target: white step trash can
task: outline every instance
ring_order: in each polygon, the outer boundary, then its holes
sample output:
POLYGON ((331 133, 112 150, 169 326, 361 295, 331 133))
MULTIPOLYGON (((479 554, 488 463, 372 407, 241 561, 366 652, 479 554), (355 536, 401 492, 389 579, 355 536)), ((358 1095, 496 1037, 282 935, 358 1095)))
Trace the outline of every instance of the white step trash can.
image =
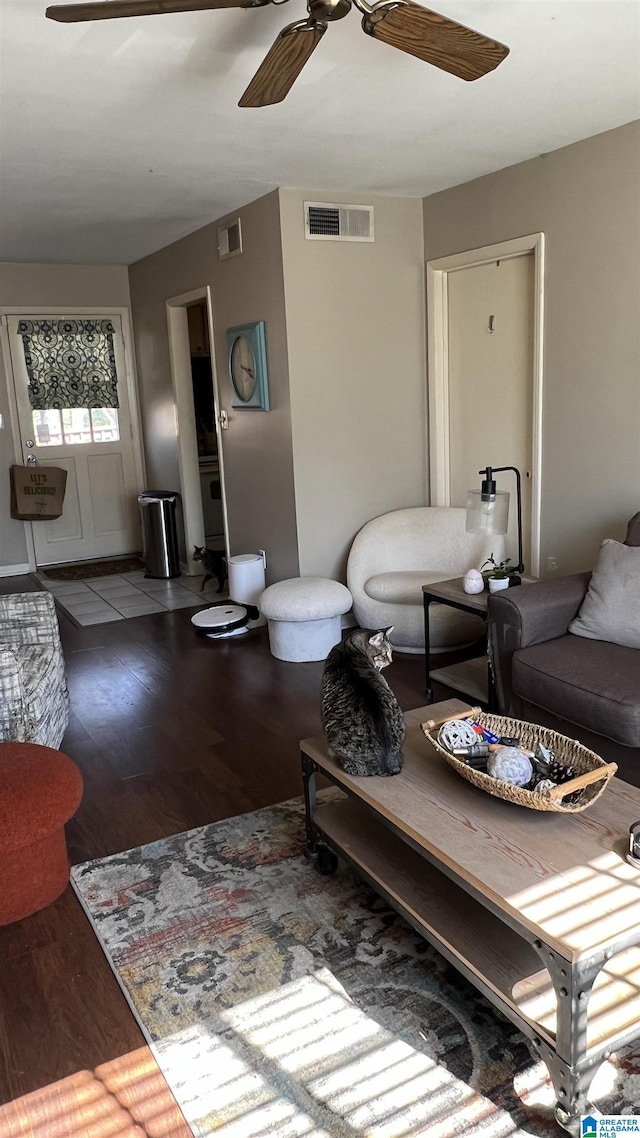
MULTIPOLYGON (((265 588, 265 562, 262 554, 249 553, 232 556, 227 559, 228 575, 228 589, 230 601, 236 602, 258 608, 258 601, 265 588)), ((266 623, 265 618, 260 615, 259 619, 251 620, 251 628, 266 623)))

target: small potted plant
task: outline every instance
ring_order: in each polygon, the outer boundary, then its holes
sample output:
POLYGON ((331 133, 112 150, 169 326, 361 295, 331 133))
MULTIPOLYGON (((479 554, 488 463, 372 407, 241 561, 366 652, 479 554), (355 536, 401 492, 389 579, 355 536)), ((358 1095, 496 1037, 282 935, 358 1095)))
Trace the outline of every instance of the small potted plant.
POLYGON ((507 558, 499 562, 496 562, 492 553, 481 567, 490 592, 496 592, 507 588, 512 584, 520 584, 520 579, 515 576, 517 571, 518 566, 511 564, 511 558, 507 558))

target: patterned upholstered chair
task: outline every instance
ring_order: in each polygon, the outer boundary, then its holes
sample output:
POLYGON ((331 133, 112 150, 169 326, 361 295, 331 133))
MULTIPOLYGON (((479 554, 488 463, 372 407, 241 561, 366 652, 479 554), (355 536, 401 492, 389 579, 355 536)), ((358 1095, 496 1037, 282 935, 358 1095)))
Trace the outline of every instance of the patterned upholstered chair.
POLYGON ((61 642, 53 597, 45 591, 0 595, 0 740, 38 743, 55 749, 59 748, 68 722, 69 704, 61 642))

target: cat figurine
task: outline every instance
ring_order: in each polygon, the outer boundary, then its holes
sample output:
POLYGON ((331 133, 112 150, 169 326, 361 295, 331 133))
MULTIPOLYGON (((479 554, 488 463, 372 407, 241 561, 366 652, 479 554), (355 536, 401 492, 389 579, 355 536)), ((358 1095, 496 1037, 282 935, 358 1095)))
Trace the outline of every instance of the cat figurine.
POLYGON ((225 582, 227 579, 227 565, 225 553, 221 550, 211 550, 204 547, 195 546, 193 558, 196 561, 202 562, 205 568, 205 575, 202 582, 201 591, 203 591, 207 582, 215 577, 218 582, 218 593, 223 592, 225 582))
POLYGON ((381 672, 392 661, 392 647, 388 638, 391 628, 374 631, 357 629, 332 648, 327 658, 322 681, 321 717, 327 741, 346 774, 358 776, 391 775, 399 773, 403 764, 402 747, 405 735, 404 717, 397 700, 381 672))

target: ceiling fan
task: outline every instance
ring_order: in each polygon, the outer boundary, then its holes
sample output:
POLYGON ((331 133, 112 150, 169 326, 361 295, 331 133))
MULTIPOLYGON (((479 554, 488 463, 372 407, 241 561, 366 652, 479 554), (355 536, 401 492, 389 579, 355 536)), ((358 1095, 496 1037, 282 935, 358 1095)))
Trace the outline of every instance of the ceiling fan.
MULTIPOLYGON (((410 0, 380 0, 372 5, 365 0, 353 0, 356 8, 363 14, 362 29, 369 35, 467 81, 475 80, 496 68, 510 52, 506 46, 410 0)), ((287 25, 279 34, 239 101, 239 107, 258 107, 278 103, 284 99, 325 33, 329 22, 341 19, 351 10, 352 0, 307 0, 308 18, 287 25)), ((73 22, 209 9, 254 8, 286 0, 94 0, 94 2, 54 5, 46 9, 46 17, 59 22, 73 22)))

